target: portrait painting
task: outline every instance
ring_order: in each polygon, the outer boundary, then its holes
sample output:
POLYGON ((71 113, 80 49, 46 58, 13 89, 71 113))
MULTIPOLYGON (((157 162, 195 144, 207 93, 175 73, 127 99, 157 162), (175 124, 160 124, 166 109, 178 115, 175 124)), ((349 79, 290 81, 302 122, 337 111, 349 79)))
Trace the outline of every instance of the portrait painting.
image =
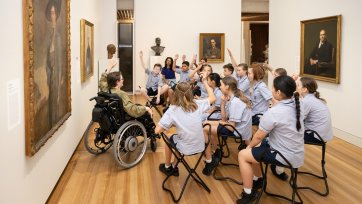
POLYGON ((224 62, 224 33, 200 33, 199 54, 200 58, 207 58, 208 63, 209 62, 224 62))
POLYGON ((341 22, 341 17, 339 14, 338 16, 334 16, 309 20, 301 21, 301 59, 300 74, 303 76, 308 76, 316 79, 317 80, 325 81, 340 84, 340 56, 341 22))
POLYGON ((81 19, 81 49, 80 47, 81 53, 81 80, 82 84, 84 82, 92 76, 93 76, 94 70, 94 25, 90 22, 84 19, 81 19))
POLYGON ((70 116, 71 112, 70 75, 70 0, 23 0, 24 40, 24 94, 26 153, 29 156, 34 155, 58 129, 66 120, 70 116))

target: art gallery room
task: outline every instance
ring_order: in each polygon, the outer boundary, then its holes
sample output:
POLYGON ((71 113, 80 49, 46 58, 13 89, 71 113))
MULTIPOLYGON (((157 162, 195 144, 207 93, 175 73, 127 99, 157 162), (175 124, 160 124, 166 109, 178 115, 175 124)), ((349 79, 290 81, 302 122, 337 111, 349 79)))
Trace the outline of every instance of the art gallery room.
POLYGON ((362 173, 362 95, 360 89, 362 70, 359 60, 362 54, 361 0, 181 0, 18 0, 14 1, 0 1, 0 56, 1 74, 0 127, 2 146, 0 150, 0 203, 30 204, 49 203, 302 203, 362 203, 362 173))

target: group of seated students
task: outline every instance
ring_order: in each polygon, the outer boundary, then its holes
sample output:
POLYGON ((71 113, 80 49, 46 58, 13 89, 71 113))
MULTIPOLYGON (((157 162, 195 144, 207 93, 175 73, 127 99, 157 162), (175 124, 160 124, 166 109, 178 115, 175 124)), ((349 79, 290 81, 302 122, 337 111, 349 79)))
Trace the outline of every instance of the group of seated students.
MULTIPOLYGON (((155 128, 155 133, 157 134, 176 126, 176 134, 169 139, 183 154, 190 155, 204 150, 209 129, 203 129, 202 123, 209 123, 211 127, 211 143, 205 151, 206 163, 202 173, 209 176, 220 160, 217 138, 219 134, 239 137, 231 126, 221 126, 225 124, 231 125, 239 132, 247 147, 239 152, 238 157, 240 171, 243 182, 243 190, 237 203, 249 203, 255 200, 258 191, 262 186, 263 180, 260 169, 259 162, 265 162, 272 163, 271 167, 274 175, 283 180, 287 180, 288 176, 280 166, 286 165, 284 161, 274 152, 270 148, 278 150, 296 169, 304 164, 304 141, 321 142, 314 134, 305 134, 303 130, 314 130, 327 142, 333 138, 330 113, 325 100, 320 97, 317 84, 314 79, 307 77, 288 76, 286 70, 282 68, 273 70, 269 65, 253 64, 249 67, 245 64, 237 64, 230 50, 227 49, 232 63, 224 66, 223 78, 217 73, 213 73, 212 67, 203 59, 196 65, 196 56, 194 56, 191 64, 185 60, 184 55, 181 69, 175 65, 179 55, 174 58, 166 57, 165 66, 161 69, 161 64, 155 64, 152 71, 145 66, 142 52, 140 52, 141 63, 148 77, 146 88, 141 88, 141 92, 149 101, 151 96, 156 96, 156 103, 159 103, 161 94, 167 94, 169 106, 155 128), (263 81, 267 69, 273 74, 273 85, 271 91, 263 81), (219 119, 219 121, 207 121, 208 116, 215 110, 220 110, 219 114, 212 115, 214 119, 219 119), (258 125, 258 129, 253 136, 252 125, 258 125), (180 74, 180 80, 176 83, 175 73, 180 74)), ((152 115, 152 111, 147 107, 134 105, 125 92, 119 89, 123 86, 123 78, 120 72, 113 72, 108 70, 102 75, 100 86, 102 90, 110 91, 119 95, 122 99, 125 110, 131 116, 138 117, 144 114, 152 115)), ((167 175, 179 176, 179 171, 172 158, 171 150, 165 146, 165 163, 159 164, 159 170, 167 175)))

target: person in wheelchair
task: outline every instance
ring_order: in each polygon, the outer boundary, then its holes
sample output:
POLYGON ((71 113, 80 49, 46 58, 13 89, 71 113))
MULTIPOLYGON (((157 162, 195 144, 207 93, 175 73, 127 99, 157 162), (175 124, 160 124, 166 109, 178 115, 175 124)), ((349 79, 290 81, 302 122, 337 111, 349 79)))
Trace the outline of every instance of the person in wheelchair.
POLYGON ((151 117, 152 119, 153 114, 152 109, 146 106, 135 104, 131 100, 126 92, 120 89, 123 87, 124 79, 120 71, 113 72, 109 72, 113 69, 111 68, 110 70, 106 70, 106 72, 102 74, 101 78, 100 79, 99 87, 101 91, 116 94, 121 98, 125 112, 130 116, 134 118, 147 117, 151 117))
MULTIPOLYGON (((241 135, 246 144, 249 144, 250 140, 252 136, 252 121, 251 104, 248 98, 245 97, 239 89, 237 89, 237 82, 235 78, 231 76, 222 78, 220 88, 223 95, 221 97, 221 121, 207 121, 204 123, 209 123, 211 126, 211 143, 214 148, 216 148, 218 143, 217 140, 218 134, 226 136, 239 137, 238 133, 234 131, 236 129, 241 135), (224 125, 231 125, 229 126, 222 126, 224 125)), ((215 167, 221 159, 222 154, 220 149, 216 149, 214 155, 215 167)), ((209 173, 210 175, 212 168, 209 173)))
POLYGON ((243 183, 243 191, 241 195, 241 199, 237 200, 237 203, 250 203, 256 199, 258 189, 262 187, 263 180, 259 162, 264 162, 281 166, 287 165, 285 162, 273 149, 278 151, 289 161, 293 168, 298 168, 303 165, 304 159, 304 141, 303 137, 304 131, 304 126, 301 120, 303 117, 303 110, 300 105, 298 93, 294 93, 296 90, 296 83, 290 76, 279 76, 274 79, 272 93, 274 98, 279 101, 279 102, 267 111, 260 120, 259 128, 247 148, 240 151, 238 157, 239 161, 239 165, 243 183), (268 135, 270 136, 266 139, 264 139, 268 135))
MULTIPOLYGON (((208 94, 208 97, 201 100, 194 99, 192 92, 191 85, 186 82, 182 82, 176 85, 173 99, 167 112, 162 117, 155 129, 155 133, 159 134, 175 125, 177 134, 170 137, 171 143, 182 153, 188 155, 203 151, 205 147, 205 140, 208 136, 207 133, 204 137, 202 122, 202 115, 206 110, 210 108, 210 104, 215 103, 215 97, 212 90, 207 83, 206 77, 203 78, 203 83, 208 94)), ((177 166, 174 166, 176 161, 175 160, 171 166, 171 158, 172 152, 166 145, 165 150, 165 163, 160 163, 159 170, 167 175, 171 175, 178 176, 179 174, 177 166)), ((212 160, 211 155, 206 154, 206 169, 211 164, 212 160)))

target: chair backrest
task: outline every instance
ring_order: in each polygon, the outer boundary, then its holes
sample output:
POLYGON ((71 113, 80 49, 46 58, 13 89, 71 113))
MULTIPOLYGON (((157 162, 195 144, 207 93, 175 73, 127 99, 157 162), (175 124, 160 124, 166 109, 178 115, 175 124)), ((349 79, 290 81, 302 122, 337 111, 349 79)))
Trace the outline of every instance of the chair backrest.
POLYGON ((125 112, 123 108, 123 104, 121 98, 116 94, 109 93, 105 92, 98 92, 96 97, 93 97, 91 100, 95 99, 96 103, 93 109, 92 116, 92 120, 99 123, 102 130, 107 132, 110 133, 115 133, 119 128, 125 121, 125 112))

